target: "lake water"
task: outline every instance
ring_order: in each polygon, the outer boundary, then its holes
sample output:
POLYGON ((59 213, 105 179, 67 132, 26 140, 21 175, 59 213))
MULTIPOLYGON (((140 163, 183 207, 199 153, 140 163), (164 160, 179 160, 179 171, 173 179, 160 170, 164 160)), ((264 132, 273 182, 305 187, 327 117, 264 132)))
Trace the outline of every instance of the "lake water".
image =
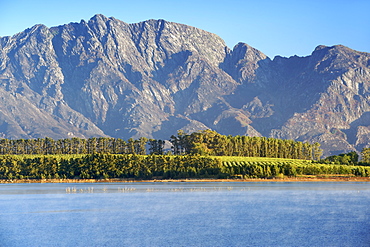
POLYGON ((119 183, 49 184, 0 184, 0 246, 138 246, 370 246, 370 184, 365 182, 321 183, 296 182, 292 183, 271 182, 239 183, 214 182, 204 183, 119 183))

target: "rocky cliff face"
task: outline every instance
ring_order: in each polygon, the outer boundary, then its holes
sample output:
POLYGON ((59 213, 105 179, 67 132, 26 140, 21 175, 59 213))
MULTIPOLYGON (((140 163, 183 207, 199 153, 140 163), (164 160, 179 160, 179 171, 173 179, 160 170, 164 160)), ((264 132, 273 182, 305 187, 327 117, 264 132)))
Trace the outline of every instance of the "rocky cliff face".
POLYGON ((53 138, 107 136, 125 138, 144 136, 165 139, 180 129, 190 132, 210 128, 223 134, 279 137, 305 141, 317 141, 321 143, 326 155, 360 149, 368 145, 370 137, 370 54, 355 51, 343 46, 326 47, 318 46, 310 57, 276 57, 272 60, 259 51, 243 43, 239 43, 231 51, 217 35, 193 27, 161 20, 150 20, 135 24, 129 24, 97 14, 87 22, 73 23, 57 27, 48 28, 42 25, 37 25, 13 36, 0 38, 0 135, 7 138, 34 138, 48 136, 53 138))

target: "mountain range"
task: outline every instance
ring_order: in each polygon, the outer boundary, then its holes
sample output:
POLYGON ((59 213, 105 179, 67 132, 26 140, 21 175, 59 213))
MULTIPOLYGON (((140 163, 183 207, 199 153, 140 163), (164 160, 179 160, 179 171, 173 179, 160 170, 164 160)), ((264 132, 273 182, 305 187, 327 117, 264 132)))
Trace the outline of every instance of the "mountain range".
POLYGON ((131 24, 101 15, 96 15, 89 20, 49 28, 43 25, 36 25, 12 36, 0 37, 0 137, 13 139, 50 137, 55 139, 75 137, 87 138, 95 136, 107 136, 126 139, 144 137, 159 139, 167 139, 179 129, 190 132, 206 129, 212 129, 224 135, 239 135, 262 136, 320 143, 325 156, 361 149, 370 145, 370 53, 356 51, 342 45, 330 46, 319 46, 308 56, 276 57, 271 59, 258 50, 244 43, 238 44, 230 50, 219 36, 194 27, 162 20, 152 20, 131 24))

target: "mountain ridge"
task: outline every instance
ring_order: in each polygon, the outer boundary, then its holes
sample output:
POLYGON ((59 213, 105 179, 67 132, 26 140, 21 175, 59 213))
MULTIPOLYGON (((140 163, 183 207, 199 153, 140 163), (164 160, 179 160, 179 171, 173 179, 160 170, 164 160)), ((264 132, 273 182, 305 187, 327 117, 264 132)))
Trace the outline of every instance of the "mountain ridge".
POLYGON ((370 110, 369 92, 370 78, 370 53, 356 51, 342 45, 330 46, 317 46, 311 55, 303 57, 293 56, 288 58, 277 56, 272 59, 249 45, 239 42, 231 50, 219 36, 197 28, 163 20, 149 20, 132 24, 98 14, 88 20, 49 28, 39 24, 14 35, 0 38, 0 100, 3 106, 0 110, 0 135, 9 138, 35 138, 48 136, 53 138, 105 136, 125 138, 145 136, 151 138, 164 139, 182 129, 188 132, 209 128, 224 134, 274 137, 321 143, 326 155, 355 150, 359 151, 368 145, 370 134, 370 120, 367 115, 370 110))

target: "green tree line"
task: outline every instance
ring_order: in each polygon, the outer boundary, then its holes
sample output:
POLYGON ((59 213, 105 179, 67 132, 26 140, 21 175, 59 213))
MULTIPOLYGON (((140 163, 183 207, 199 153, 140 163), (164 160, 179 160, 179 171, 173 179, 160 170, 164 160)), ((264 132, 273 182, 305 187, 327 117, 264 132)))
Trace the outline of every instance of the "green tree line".
POLYGON ((219 134, 215 131, 207 130, 187 134, 180 130, 177 135, 178 136, 173 135, 170 140, 172 144, 174 154, 196 154, 205 155, 228 156, 264 157, 296 159, 317 160, 321 157, 322 153, 319 142, 313 144, 306 142, 263 137, 235 136, 227 136, 219 134))
POLYGON ((354 151, 348 153, 344 153, 342 154, 329 156, 324 159, 318 161, 319 163, 328 164, 349 165, 370 166, 370 148, 363 148, 361 152, 361 160, 359 160, 359 154, 354 151))
POLYGON ((31 158, 13 155, 0 156, 0 179, 84 179, 121 178, 148 179, 159 178, 163 179, 172 178, 209 178, 207 177, 219 178, 220 172, 221 160, 207 157, 191 156, 145 155, 125 154, 121 155, 96 153, 81 156, 76 158, 51 155, 31 158))
POLYGON ((197 155, 170 156, 166 155, 144 155, 122 154, 124 155, 95 153, 76 157, 72 157, 52 155, 31 157, 27 156, 11 155, 0 156, 0 179, 106 179, 111 178, 134 179, 170 179, 203 178, 269 178, 278 177, 282 175, 292 177, 299 175, 312 175, 337 174, 366 177, 370 176, 370 167, 362 166, 349 166, 308 163, 296 163, 293 161, 251 162, 229 162, 213 157, 204 157, 197 155))
MULTIPOLYGON (((80 138, 63 139, 55 140, 46 136, 46 138, 28 139, 19 139, 15 140, 5 139, 0 139, 0 155, 10 155, 14 154, 18 155, 23 154, 34 154, 38 155, 59 154, 85 154, 102 153, 125 154, 146 154, 148 139, 143 137, 136 140, 131 138, 127 141, 117 138, 108 138, 104 137, 84 139, 80 138)), ((155 140, 151 140, 152 143, 162 143, 159 141, 155 140)))
POLYGON ((189 155, 235 156, 281 158, 294 159, 316 160, 320 163, 330 164, 353 165, 370 166, 370 148, 364 148, 361 153, 362 160, 359 162, 359 156, 356 152, 352 152, 331 156, 321 159, 322 151, 319 143, 313 143, 262 137, 236 136, 226 136, 210 130, 205 130, 188 134, 180 130, 176 136, 172 135, 169 140, 172 145, 170 152, 164 149, 165 145, 165 140, 148 139, 143 137, 136 140, 131 138, 126 141, 119 138, 110 138, 104 137, 84 139, 80 138, 63 139, 55 140, 49 137, 33 139, 19 139, 15 140, 7 139, 0 139, 0 155, 50 155, 73 154, 90 154, 99 153, 122 154, 135 154, 140 155, 151 154, 162 155, 166 152, 176 155, 189 155))
MULTIPOLYGON (((310 144, 312 143, 261 137, 237 136, 226 136, 210 130, 201 131, 187 134, 182 131, 178 131, 177 136, 173 135, 170 139, 172 146, 171 152, 175 155, 195 154, 204 155, 263 157, 317 160, 321 157, 322 151, 318 143, 310 144)), ((108 138, 104 137, 84 139, 79 138, 63 139, 55 140, 46 136, 46 138, 10 140, 11 139, 0 139, 0 155, 27 154, 45 155, 52 154, 88 154, 99 153, 122 154, 136 154, 140 155, 151 154, 163 155, 164 151, 165 141, 161 140, 149 139, 142 137, 137 140, 131 138, 127 141, 117 138, 108 138)))

